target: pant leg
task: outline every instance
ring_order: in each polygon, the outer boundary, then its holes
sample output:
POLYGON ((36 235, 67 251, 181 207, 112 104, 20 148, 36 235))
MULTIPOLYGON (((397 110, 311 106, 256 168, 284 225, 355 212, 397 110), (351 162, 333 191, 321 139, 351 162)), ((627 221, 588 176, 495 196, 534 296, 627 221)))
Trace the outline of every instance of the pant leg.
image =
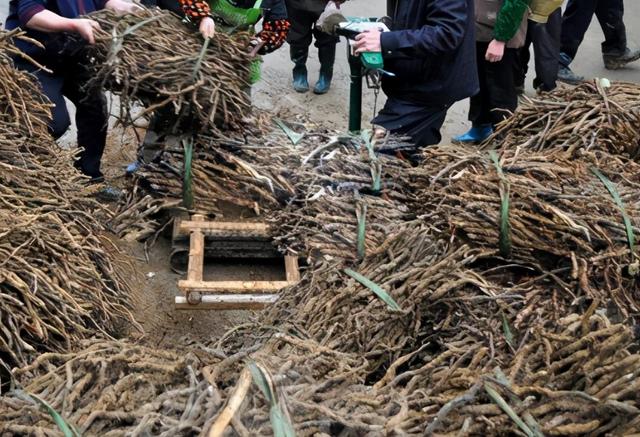
MULTIPOLYGON (((506 49, 502 60, 498 62, 489 62, 484 59, 485 49, 482 53, 482 58, 479 64, 484 78, 481 84, 481 93, 476 99, 475 103, 478 114, 478 118, 472 119, 474 126, 490 123, 495 126, 509 116, 517 107, 518 99, 515 87, 514 74, 514 65, 516 61, 517 53, 517 49, 506 49)), ((487 46, 486 42, 483 46, 487 46)))
POLYGON ((623 20, 624 12, 624 7, 623 0, 599 0, 595 12, 600 24, 606 40, 602 44, 602 50, 603 54, 610 54, 619 55, 624 54, 627 47, 627 39, 626 28, 623 20))
POLYGON ((99 86, 91 86, 89 82, 91 77, 88 67, 89 61, 85 56, 86 52, 69 56, 67 65, 64 69, 64 81, 63 94, 76 105, 76 123, 78 134, 77 138, 78 146, 83 149, 76 164, 82 173, 93 178, 98 178, 102 176, 100 168, 101 160, 106 144, 108 124, 108 110, 105 96, 99 86))
POLYGON ((575 57, 579 47, 582 42, 591 22, 599 0, 569 0, 562 19, 561 48, 563 65, 567 67, 575 57))
POLYGON ((312 33, 314 24, 317 19, 313 13, 308 11, 303 10, 287 5, 287 9, 289 20, 291 23, 291 27, 286 41, 290 44, 292 50, 308 49, 312 42, 312 33))
POLYGON ((30 63, 18 59, 15 62, 16 67, 21 70, 26 71, 34 75, 40 83, 43 92, 51 102, 55 105, 52 109, 52 117, 48 124, 51 135, 57 140, 66 132, 70 125, 70 118, 62 91, 64 82, 63 78, 55 74, 48 73, 38 69, 30 63))
POLYGON ((514 67, 514 78, 516 86, 524 87, 526 82, 526 77, 528 70, 528 65, 530 61, 530 47, 533 42, 533 33, 531 29, 533 23, 529 20, 525 42, 525 45, 520 49, 518 49, 518 53, 514 67))
POLYGON ((534 81, 534 87, 543 91, 550 91, 556 88, 556 84, 558 75, 560 50, 560 38, 562 22, 561 19, 561 10, 560 8, 549 16, 548 22, 545 24, 530 22, 530 29, 533 33, 533 42, 535 59, 536 77, 534 81))
POLYGON ((445 121, 446 115, 450 105, 424 106, 403 101, 389 95, 384 107, 372 121, 372 124, 384 127, 393 134, 410 137, 417 148, 437 144, 442 140, 440 130, 445 121))
POLYGON ((491 118, 487 103, 489 99, 487 77, 485 65, 487 62, 485 59, 485 54, 488 47, 488 43, 476 42, 476 62, 478 71, 479 85, 479 92, 470 98, 469 120, 472 122, 473 126, 477 126, 491 124, 491 118))

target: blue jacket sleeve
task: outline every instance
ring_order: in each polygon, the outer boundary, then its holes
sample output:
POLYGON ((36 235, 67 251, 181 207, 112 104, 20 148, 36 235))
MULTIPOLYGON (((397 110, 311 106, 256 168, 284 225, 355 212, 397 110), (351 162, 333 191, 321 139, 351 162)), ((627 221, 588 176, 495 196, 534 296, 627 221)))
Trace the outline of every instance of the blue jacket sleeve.
POLYGON ((279 20, 288 19, 287 9, 284 0, 266 0, 262 2, 263 16, 265 21, 274 21, 279 20))
POLYGON ((30 21, 33 16, 42 11, 46 9, 44 0, 18 0, 17 11, 21 27, 25 28, 28 21, 30 21))
POLYGON ((425 20, 426 24, 419 29, 411 30, 402 30, 386 32, 381 35, 381 43, 383 56, 388 58, 399 57, 409 57, 416 58, 449 53, 457 48, 463 41, 469 12, 466 0, 443 0, 433 2, 429 8, 425 20))

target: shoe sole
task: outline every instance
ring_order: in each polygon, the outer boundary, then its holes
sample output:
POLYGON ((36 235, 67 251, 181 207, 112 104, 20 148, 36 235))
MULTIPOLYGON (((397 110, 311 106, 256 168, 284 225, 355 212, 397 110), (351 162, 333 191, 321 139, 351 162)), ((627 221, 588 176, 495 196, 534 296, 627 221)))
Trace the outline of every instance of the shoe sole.
POLYGON ((637 61, 640 60, 640 53, 637 54, 637 55, 623 61, 608 61, 612 63, 608 64, 607 65, 607 61, 604 61, 605 67, 605 69, 610 70, 617 70, 625 68, 629 63, 632 63, 637 61))
POLYGON ((577 80, 573 80, 561 78, 556 79, 560 82, 571 85, 578 85, 582 84, 585 80, 583 79, 577 80))

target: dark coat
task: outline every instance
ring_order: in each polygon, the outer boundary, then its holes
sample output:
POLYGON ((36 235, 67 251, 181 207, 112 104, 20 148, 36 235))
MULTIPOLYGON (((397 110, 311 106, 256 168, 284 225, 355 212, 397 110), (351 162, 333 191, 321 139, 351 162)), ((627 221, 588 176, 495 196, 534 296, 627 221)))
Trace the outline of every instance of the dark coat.
POLYGON ((319 15, 324 11, 329 0, 286 0, 287 8, 294 9, 302 11, 312 12, 319 15))
POLYGON ((428 106, 447 105, 474 95, 479 89, 475 51, 475 31, 474 0, 399 0, 388 2, 389 14, 393 20, 392 31, 383 33, 381 39, 382 50, 385 61, 385 69, 396 74, 395 78, 384 76, 382 84, 385 94, 394 98, 428 106))

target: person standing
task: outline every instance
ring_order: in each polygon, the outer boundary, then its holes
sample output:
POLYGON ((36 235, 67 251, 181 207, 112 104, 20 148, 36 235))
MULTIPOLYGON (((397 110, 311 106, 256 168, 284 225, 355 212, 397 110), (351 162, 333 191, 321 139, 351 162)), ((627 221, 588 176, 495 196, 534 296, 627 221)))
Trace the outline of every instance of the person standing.
POLYGON ((530 13, 525 44, 519 52, 517 59, 517 66, 515 74, 516 87, 520 93, 524 92, 525 82, 530 56, 530 48, 532 44, 534 49, 535 68, 536 76, 533 82, 534 88, 539 91, 548 92, 556 88, 558 78, 562 16, 561 6, 564 0, 531 0, 530 13))
POLYGON ((382 75, 382 87, 387 97, 386 104, 372 122, 388 132, 410 137, 417 148, 439 143, 441 139, 440 131, 449 108, 455 102, 466 98, 478 92, 478 79, 475 59, 474 0, 389 0, 387 4, 388 15, 392 18, 391 31, 381 33, 378 29, 362 33, 356 37, 356 53, 371 52, 382 52, 386 70, 396 76, 382 75))
MULTIPOLYGON (((91 78, 89 70, 89 55, 85 45, 95 43, 94 31, 100 27, 96 21, 80 17, 91 12, 105 8, 124 13, 136 11, 140 6, 121 0, 10 0, 10 12, 5 25, 8 30, 20 27, 26 30, 28 36, 42 44, 42 47, 23 40, 17 43, 19 49, 51 71, 42 70, 19 58, 15 60, 16 66, 33 74, 39 82, 44 93, 55 106, 52 110, 52 118, 49 123, 49 131, 55 139, 60 138, 67 130, 71 122, 64 98, 71 100, 76 107, 77 141, 82 150, 75 164, 77 168, 94 182, 102 182, 104 178, 101 169, 101 159, 106 145, 108 114, 105 96, 99 88, 87 86, 91 78), (69 35, 76 34, 82 37, 83 42, 69 35)), ((117 196, 116 191, 108 188, 102 193, 108 198, 117 196)))
POLYGON ((606 69, 614 70, 622 68, 628 64, 640 59, 640 49, 630 50, 627 44, 627 35, 624 20, 624 5, 623 0, 569 0, 563 16, 562 27, 560 62, 559 80, 572 84, 580 83, 584 78, 575 74, 571 69, 570 65, 575 57, 587 31, 594 15, 597 17, 603 32, 605 39, 601 46, 604 65, 606 69))
POLYGON ((480 82, 480 92, 471 97, 469 115, 472 126, 468 132, 454 138, 454 141, 464 143, 478 143, 483 141, 493 133, 494 127, 517 108, 518 98, 514 76, 519 49, 523 47, 526 39, 528 0, 475 0, 476 14, 476 47, 477 69, 480 82))
MULTIPOLYGON (((294 64, 293 73, 293 89, 301 94, 309 91, 308 73, 306 65, 310 47, 313 39, 318 50, 318 55, 320 63, 320 74, 312 92, 316 94, 325 94, 330 90, 336 53, 336 46, 339 40, 337 36, 325 33, 316 28, 315 24, 329 2, 328 0, 285 0, 292 27, 287 40, 290 46, 290 57, 294 64)), ((338 5, 344 2, 344 0, 333 1, 338 5)))

